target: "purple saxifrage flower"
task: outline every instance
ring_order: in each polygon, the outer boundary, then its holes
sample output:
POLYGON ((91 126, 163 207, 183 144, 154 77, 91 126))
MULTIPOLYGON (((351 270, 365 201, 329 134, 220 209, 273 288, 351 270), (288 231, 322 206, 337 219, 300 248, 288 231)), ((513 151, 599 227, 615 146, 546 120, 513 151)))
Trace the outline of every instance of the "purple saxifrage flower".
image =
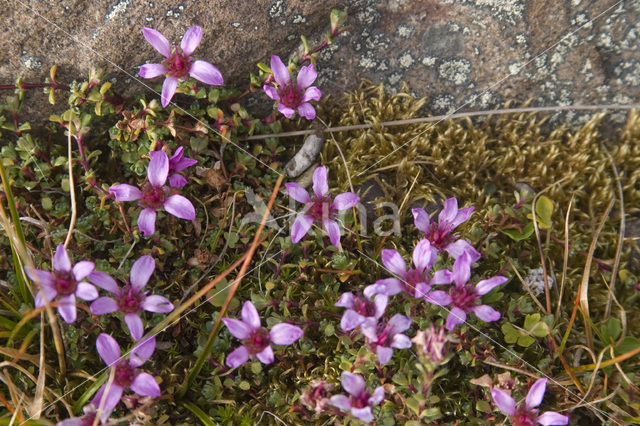
POLYGON ((222 320, 232 335, 242 341, 242 345, 230 353, 226 359, 226 363, 230 368, 235 368, 246 362, 250 356, 255 356, 258 360, 264 364, 271 364, 274 360, 274 354, 270 344, 283 345, 289 345, 300 339, 303 333, 302 329, 296 326, 286 323, 280 323, 273 326, 270 331, 262 327, 259 315, 255 307, 252 302, 246 301, 243 306, 241 313, 242 321, 229 318, 223 318, 222 320))
POLYGON ((306 204, 302 214, 298 215, 291 229, 291 238, 293 243, 299 242, 308 232, 314 222, 318 222, 322 223, 329 236, 331 243, 336 247, 340 241, 340 229, 338 224, 334 219, 337 215, 338 211, 350 209, 357 204, 360 200, 359 196, 351 192, 347 192, 337 195, 333 201, 328 189, 326 166, 317 167, 313 174, 313 190, 314 194, 310 196, 308 192, 297 183, 290 182, 285 184, 286 189, 290 197, 297 201, 306 204))
POLYGON ((564 425, 568 424, 568 417, 552 411, 547 411, 540 415, 536 414, 540 411, 536 408, 541 404, 546 389, 547 379, 543 378, 536 381, 531 388, 525 400, 525 405, 517 407, 514 399, 506 393, 496 388, 491 388, 491 394, 495 404, 504 414, 508 415, 512 425, 517 426, 526 426, 538 424, 549 426, 554 425, 564 425))
POLYGON ((440 363, 446 358, 446 346, 449 341, 451 341, 451 338, 442 326, 437 330, 432 322, 429 327, 423 331, 418 331, 412 341, 416 345, 419 356, 428 360, 433 363, 440 363))
POLYGON ((453 283, 449 289, 448 298, 441 298, 437 300, 433 300, 427 295, 426 300, 432 303, 442 306, 452 305, 446 320, 446 328, 450 331, 454 329, 456 325, 462 324, 466 319, 468 312, 473 312, 477 317, 486 322, 491 322, 496 321, 502 316, 499 312, 487 305, 480 304, 480 298, 497 286, 502 284, 507 281, 507 277, 499 276, 493 277, 489 279, 479 281, 475 286, 468 282, 470 278, 471 255, 467 252, 463 252, 454 262, 452 275, 453 283))
POLYGON ((481 257, 480 253, 464 239, 457 239, 457 235, 453 234, 454 229, 469 218, 474 209, 473 207, 462 209, 458 209, 458 200, 454 197, 448 199, 444 202, 444 206, 438 217, 438 224, 431 223, 428 213, 425 210, 417 208, 412 210, 415 226, 424 233, 426 238, 430 241, 431 245, 438 251, 445 250, 455 259, 465 251, 469 252, 473 263, 481 257))
POLYGON ((206 61, 195 60, 190 56, 202 40, 202 29, 198 26, 192 26, 185 32, 180 45, 180 49, 171 46, 168 40, 159 31, 143 26, 143 36, 166 59, 161 63, 146 64, 141 66, 138 75, 144 78, 154 78, 162 75, 166 76, 163 84, 161 96, 161 103, 164 108, 168 105, 175 93, 179 80, 183 80, 190 76, 206 84, 219 86, 224 84, 222 75, 216 67, 206 61))
POLYGON ((183 175, 179 174, 179 172, 198 163, 197 160, 187 157, 183 157, 184 151, 184 147, 180 146, 169 159, 169 185, 172 187, 184 187, 187 183, 187 179, 183 175))
POLYGON ((271 67, 277 87, 274 87, 264 84, 263 89, 268 97, 274 100, 278 101, 277 108, 285 117, 290 118, 294 115, 296 111, 303 117, 309 120, 313 120, 316 116, 316 112, 314 108, 308 101, 313 100, 318 101, 321 97, 321 91, 315 86, 309 86, 316 80, 317 74, 312 64, 302 67, 299 72, 295 82, 292 81, 289 70, 277 55, 271 56, 271 67))
POLYGON ((347 308, 342 317, 340 325, 343 331, 351 331, 364 323, 369 317, 376 321, 384 314, 388 301, 388 296, 381 294, 376 295, 373 302, 366 298, 355 296, 350 292, 344 292, 334 306, 347 308))
POLYGON ((106 314, 118 311, 124 315, 124 320, 134 340, 140 339, 145 331, 140 314, 142 310, 158 313, 169 313, 175 308, 170 301, 163 296, 155 295, 148 295, 143 290, 155 268, 155 260, 150 256, 146 255, 139 258, 132 266, 130 273, 130 283, 121 288, 116 283, 107 273, 95 272, 89 277, 96 285, 112 293, 115 297, 100 297, 93 302, 90 307, 92 313, 96 315, 106 314))
POLYGON ((53 272, 30 268, 26 268, 27 275, 32 279, 40 283, 41 290, 35 295, 35 308, 45 306, 43 292, 48 302, 52 302, 58 297, 58 311, 65 322, 70 323, 74 322, 77 316, 76 305, 76 297, 89 301, 96 299, 98 295, 97 289, 93 285, 83 281, 95 269, 95 264, 90 261, 80 261, 73 266, 63 244, 57 246, 52 260, 53 272))
POLYGON ((343 387, 350 395, 335 395, 330 398, 330 404, 344 411, 350 412, 353 416, 369 424, 374 419, 371 406, 379 404, 384 399, 385 393, 383 386, 377 387, 372 394, 368 393, 365 388, 365 382, 362 376, 344 371, 341 375, 341 383, 343 387))
POLYGON ((434 299, 445 297, 446 293, 442 291, 431 291, 432 285, 447 284, 451 283, 451 273, 447 270, 438 270, 430 277, 429 272, 435 261, 438 253, 430 244, 429 240, 423 239, 414 248, 412 255, 414 267, 407 268, 406 262, 397 250, 389 249, 384 249, 381 254, 382 262, 386 269, 399 277, 382 279, 373 284, 366 287, 363 294, 368 298, 375 294, 383 294, 390 296, 405 292, 417 298, 424 298, 427 294, 434 299))
POLYGON ((142 190, 134 186, 126 184, 113 185, 108 191, 119 201, 131 201, 140 200, 139 205, 143 208, 138 217, 138 226, 144 236, 149 236, 155 233, 156 210, 162 209, 179 218, 187 220, 195 220, 195 208, 188 199, 178 194, 171 195, 171 189, 165 186, 170 168, 170 163, 166 153, 162 151, 153 151, 149 153, 151 158, 147 172, 148 182, 143 185, 142 190))
POLYGON ((400 314, 395 314, 386 324, 382 323, 378 323, 377 319, 371 318, 367 318, 360 328, 367 339, 368 344, 375 350, 380 364, 385 364, 390 361, 393 354, 393 348, 400 349, 405 349, 412 346, 411 340, 407 336, 402 333, 410 327, 412 319, 400 314))
MULTIPOLYGON (((112 410, 119 402, 125 389, 129 388, 140 396, 161 397, 161 391, 153 376, 145 372, 141 372, 137 369, 151 357, 155 349, 155 337, 148 338, 136 345, 129 354, 129 360, 121 359, 121 350, 115 339, 106 333, 102 333, 97 337, 96 347, 100 356, 107 365, 115 370, 114 379, 109 388, 104 405, 104 410, 112 410)), ((91 402, 97 407, 100 402, 109 382, 106 382, 98 391, 91 402)))
MULTIPOLYGON (((89 403, 89 404, 83 407, 83 416, 70 418, 56 423, 56 426, 91 426, 94 424, 97 413, 97 407, 93 403, 89 403)), ((111 410, 103 410, 101 415, 100 424, 107 423, 109 417, 111 413, 111 410)))

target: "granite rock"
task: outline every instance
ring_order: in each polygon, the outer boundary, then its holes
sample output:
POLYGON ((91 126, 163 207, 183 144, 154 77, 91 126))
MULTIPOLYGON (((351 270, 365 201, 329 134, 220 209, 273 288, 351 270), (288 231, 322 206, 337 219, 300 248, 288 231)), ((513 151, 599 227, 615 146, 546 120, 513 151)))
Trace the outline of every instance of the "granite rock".
MULTIPOLYGON (((311 2, 300 0, 259 0, 252 2, 221 0, 90 1, 70 0, 51 2, 16 0, 5 3, 0 21, 0 81, 9 82, 19 74, 27 81, 42 81, 51 65, 58 64, 60 82, 85 77, 92 63, 104 67, 120 90, 130 94, 150 82, 134 77, 140 64, 159 60, 158 54, 142 38, 141 26, 150 26, 163 32, 171 41, 177 42, 190 25, 201 25, 204 31, 203 42, 194 55, 218 65, 228 83, 246 87, 248 75, 257 61, 265 61, 273 53, 286 57, 299 48, 299 35, 304 34, 317 43, 327 30, 329 9, 337 6, 348 10, 352 29, 320 54, 318 83, 324 92, 337 94, 357 87, 360 77, 385 83, 392 92, 406 82, 417 96, 428 96, 427 113, 437 114, 459 110, 476 110, 502 106, 508 99, 520 104, 530 99, 533 105, 632 103, 640 101, 640 3, 609 0, 394 0, 366 0, 311 2)), ((570 111, 561 118, 576 125, 585 121, 591 114, 570 111)), ((624 113, 617 112, 612 117, 622 123, 624 113)), ((44 106, 37 106, 36 111, 45 111, 44 106)))

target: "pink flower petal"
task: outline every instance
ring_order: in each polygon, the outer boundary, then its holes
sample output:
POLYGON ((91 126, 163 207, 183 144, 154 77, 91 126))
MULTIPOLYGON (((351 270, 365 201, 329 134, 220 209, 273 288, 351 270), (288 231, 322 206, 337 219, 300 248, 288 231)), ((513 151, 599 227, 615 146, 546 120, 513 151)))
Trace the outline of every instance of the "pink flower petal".
POLYGON ((427 294, 424 298, 427 302, 440 306, 446 306, 448 305, 453 301, 449 294, 445 292, 440 290, 435 290, 437 291, 432 291, 427 294))
POLYGON ((487 305, 480 305, 472 307, 472 310, 477 317, 486 322, 492 322, 496 321, 500 319, 501 315, 498 311, 487 305))
POLYGON ((307 102, 308 103, 301 103, 297 108, 299 115, 307 119, 308 120, 312 120, 316 117, 316 113, 315 109, 311 104, 307 102))
POLYGON ((390 345, 392 348, 403 349, 409 348, 413 345, 412 344, 411 340, 406 335, 402 334, 397 334, 393 336, 392 341, 390 345))
POLYGON ((531 388, 526 398, 526 409, 530 410, 537 407, 541 404, 543 398, 546 390, 547 378, 541 378, 534 383, 531 388))
POLYGON ((327 179, 327 170, 325 166, 322 166, 315 169, 313 175, 312 179, 313 183, 313 190, 316 196, 323 198, 327 195, 329 191, 327 179))
POLYGON ((223 318, 222 321, 226 326, 231 334, 235 337, 241 340, 247 339, 251 335, 253 331, 249 325, 239 320, 230 318, 223 318))
POLYGON ((305 89, 311 85, 315 81, 317 77, 317 73, 312 63, 311 65, 301 67, 300 71, 298 72, 297 79, 297 88, 301 89, 305 89))
POLYGON ((321 92, 317 87, 313 86, 308 88, 307 88, 301 100, 301 103, 306 103, 311 100, 315 100, 316 101, 320 100, 322 94, 321 92))
POLYGON ((290 80, 290 74, 288 69, 277 55, 272 55, 270 63, 272 72, 274 73, 274 78, 280 87, 284 87, 288 85, 290 80))
POLYGON ((100 271, 93 271, 89 276, 89 281, 101 288, 115 294, 119 293, 119 288, 115 280, 108 274, 104 272, 100 271))
POLYGON ((277 90, 273 87, 265 84, 263 87, 263 89, 265 93, 270 99, 275 100, 280 100, 280 97, 277 90))
POLYGON ((152 355, 155 349, 156 344, 156 340, 153 336, 144 339, 137 343, 135 347, 131 351, 129 357, 130 365, 134 367, 138 367, 145 363, 152 355))
POLYGON ((430 284, 435 285, 450 284, 453 280, 453 276, 451 271, 442 269, 443 270, 439 270, 434 273, 432 279, 430 280, 430 284))
POLYGON ((348 397, 344 395, 333 395, 329 400, 329 404, 340 409, 344 411, 349 411, 351 408, 351 403, 349 397, 348 397))
POLYGON ((177 172, 181 171, 198 163, 198 161, 192 158, 184 157, 176 161, 170 162, 170 170, 177 172))
POLYGON ((137 313, 129 313, 124 316, 124 320, 130 332, 133 339, 137 341, 141 338, 144 333, 144 326, 140 317, 137 313))
POLYGON ((413 262, 416 268, 419 273, 423 273, 425 270, 429 270, 432 264, 433 264, 431 256, 432 254, 431 245, 428 239, 423 239, 416 245, 414 249, 412 254, 413 262))
POLYGON ((455 219, 458 212, 458 203, 456 198, 452 197, 444 201, 444 206, 438 217, 438 223, 439 227, 444 228, 451 230, 453 229, 452 223, 455 219))
POLYGON ((331 244, 337 247, 340 242, 340 230, 339 226, 336 221, 329 219, 324 219, 323 224, 329 236, 331 244))
POLYGON ((150 295, 145 298, 140 307, 145 310, 150 312, 161 313, 166 313, 171 312, 174 308, 173 304, 169 300, 162 296, 156 295, 150 295))
POLYGON ((303 330, 296 326, 286 323, 279 323, 272 327, 269 333, 270 338, 273 343, 277 345, 289 345, 300 339, 303 334, 303 330))
POLYGON ((492 388, 491 393, 493 400, 496 406, 505 414, 509 416, 513 416, 516 412, 516 407, 515 400, 510 396, 506 393, 498 389, 492 388))
MULTIPOLYGON (((113 410, 114 407, 119 403, 122 396, 123 390, 122 386, 118 385, 117 383, 113 382, 110 387, 105 401, 103 409, 109 411, 113 410)), ((99 406, 104 392, 107 386, 107 383, 105 383, 96 394, 92 400, 92 402, 96 407, 99 406)))
POLYGON ((144 208, 139 214, 137 223, 138 227, 144 236, 149 236, 155 234, 155 229, 156 213, 153 208, 144 208))
POLYGON ((278 103, 277 108, 286 118, 290 118, 295 114, 295 110, 291 108, 284 105, 285 104, 278 103))
POLYGON ((171 57, 171 46, 169 42, 164 35, 163 35, 158 31, 154 29, 146 27, 143 27, 143 35, 148 42, 161 54, 165 57, 171 57))
POLYGON ((377 294, 382 294, 388 296, 392 296, 401 293, 404 289, 403 285, 398 279, 394 278, 385 278, 377 281, 373 284, 366 287, 363 293, 365 297, 369 298, 377 294))
POLYGON ((405 262, 401 255, 395 250, 391 249, 384 249, 381 254, 382 262, 385 267, 392 273, 399 276, 403 277, 406 273, 407 267, 405 262))
POLYGON ((346 331, 350 331, 361 325, 365 321, 365 317, 350 309, 347 309, 344 313, 341 319, 340 326, 342 330, 346 331))
POLYGON ((482 280, 476 284, 475 289, 476 294, 480 296, 486 294, 496 287, 504 283, 508 280, 506 277, 500 276, 496 276, 486 280, 482 280))
POLYGON ((258 330, 261 326, 261 320, 259 314, 257 310, 251 301, 245 301, 242 308, 241 313, 242 321, 254 330, 258 330))
POLYGON ((447 330, 451 331, 458 325, 464 323, 466 319, 466 313, 461 309, 457 307, 453 307, 450 311, 447 317, 446 322, 446 326, 447 330))
POLYGON ((249 352, 244 346, 240 346, 233 351, 227 356, 226 361, 226 365, 231 368, 235 368, 245 363, 249 358, 249 352))
POLYGON ((354 193, 350 192, 346 192, 336 196, 332 204, 332 207, 338 210, 346 210, 351 208, 355 206, 360 201, 360 197, 354 193))
POLYGON ((94 262, 88 261, 82 261, 75 264, 72 269, 74 277, 75 277, 76 281, 80 281, 87 277, 94 270, 95 266, 94 262))
POLYGON ((365 388, 365 382, 362 376, 355 374, 349 372, 343 371, 341 375, 341 383, 343 388, 351 395, 356 397, 360 396, 363 392, 365 388))
POLYGON ((536 421, 540 424, 544 426, 561 425, 565 425, 569 423, 569 418, 556 412, 547 411, 541 415, 536 418, 536 421))
POLYGON ((117 201, 134 201, 140 199, 142 196, 142 192, 136 187, 131 185, 125 184, 117 184, 110 187, 109 192, 114 196, 117 201))
POLYGON ((155 261, 153 257, 148 255, 144 255, 135 261, 131 268, 130 273, 130 281, 132 286, 136 291, 140 291, 148 282, 155 269, 155 261))
POLYGON ((192 203, 188 199, 180 195, 176 194, 171 196, 166 199, 163 205, 164 209, 169 213, 179 218, 187 220, 194 220, 196 217, 195 209, 192 203))
POLYGON ((100 297, 94 301, 90 306, 91 312, 95 315, 100 315, 112 313, 118 311, 119 307, 118 303, 110 297, 100 297))
POLYGON ((378 319, 383 315, 386 309, 388 302, 388 296, 383 294, 379 294, 375 296, 374 301, 374 316, 377 320, 378 319))
POLYGON ((167 156, 165 152, 160 150, 161 151, 151 151, 149 155, 151 159, 148 166, 147 175, 148 179, 152 186, 157 187, 155 188, 162 187, 165 183, 168 175, 169 169, 169 161, 167 156))
POLYGON ((118 362, 121 355, 121 351, 119 346, 117 342, 114 338, 109 335, 105 333, 101 333, 98 337, 96 341, 96 347, 99 354, 107 366, 112 366, 118 362))
POLYGON ((470 258, 467 252, 465 252, 455 260, 453 267, 452 276, 453 280, 457 286, 462 286, 468 282, 471 273, 470 268, 471 265, 470 258))
POLYGON ((55 292, 55 278, 51 272, 28 267, 25 267, 28 276, 34 281, 39 282, 39 283, 47 293, 47 296, 50 301, 49 295, 55 292))
POLYGON ((393 349, 389 347, 377 346, 376 351, 377 356, 378 358, 378 362, 382 365, 388 363, 391 359, 393 355, 393 349))
POLYGON ((178 173, 175 173, 169 176, 169 185, 172 187, 177 188, 181 188, 185 186, 188 182, 186 178, 178 173))
POLYGON ((188 28, 183 37, 180 45, 183 55, 190 56, 200 43, 202 38, 202 28, 198 26, 193 26, 188 28))
POLYGON ((378 332, 377 325, 377 319, 372 317, 367 317, 361 325, 361 332, 365 337, 371 341, 377 341, 378 339, 377 330, 378 332))
POLYGON ((355 417, 361 420, 366 423, 371 423, 374 419, 371 407, 366 406, 368 407, 359 408, 355 408, 355 407, 351 409, 351 414, 355 417))
POLYGON ((170 103, 176 91, 178 83, 178 79, 175 77, 166 77, 163 83, 161 95, 161 104, 164 108, 170 103))
POLYGON ((376 405, 380 403, 384 398, 385 394, 384 387, 382 386, 378 386, 374 391, 371 397, 369 398, 368 403, 372 405, 376 405))
POLYGON ((455 228, 468 219, 471 215, 474 210, 474 207, 470 207, 468 208, 460 209, 451 223, 452 228, 455 228))
POLYGON ((290 197, 299 202, 306 204, 311 202, 311 200, 308 193, 303 187, 296 183, 292 182, 287 182, 285 185, 286 190, 290 197))
POLYGON ((310 215, 299 214, 291 228, 291 238, 293 243, 299 242, 307 233, 313 224, 314 220, 310 215))
POLYGON ((149 79, 157 77, 165 74, 170 71, 163 65, 158 63, 152 63, 150 64, 145 64, 140 67, 138 74, 140 77, 149 79))
POLYGON ((465 252, 469 253, 471 263, 477 262, 476 261, 481 258, 481 254, 470 244, 464 239, 460 239, 452 243, 448 244, 443 248, 450 254, 452 258, 456 259, 465 252))
POLYGON ((206 84, 220 86, 224 84, 224 80, 222 75, 218 68, 208 62, 200 60, 196 60, 191 66, 189 70, 189 75, 194 78, 206 84))
POLYGON ((63 244, 59 244, 56 249, 52 262, 53 269, 56 271, 65 272, 72 272, 72 265, 66 250, 63 244))
POLYGON ((130 385, 131 389, 132 390, 139 395, 144 396, 157 397, 161 397, 161 391, 158 385, 153 376, 147 373, 142 372, 137 375, 130 385))
POLYGON ((346 292, 341 295, 339 299, 334 305, 334 306, 338 307, 342 307, 350 309, 354 307, 355 306, 354 297, 352 293, 350 292, 346 292))
POLYGON ((95 300, 98 296, 98 292, 96 288, 91 284, 83 282, 78 283, 75 295, 80 298, 84 300, 90 301, 95 300))
POLYGON ((409 317, 405 316, 401 314, 396 314, 389 320, 388 325, 387 334, 391 336, 404 331, 411 327, 412 319, 409 317))
POLYGON ((76 319, 77 315, 75 295, 71 295, 65 296, 59 298, 58 301, 59 302, 58 311, 65 322, 69 323, 73 323, 76 319))
POLYGON ((273 362, 274 360, 274 354, 272 349, 271 346, 266 346, 262 351, 256 354, 256 356, 261 363, 265 364, 269 364, 273 362))
POLYGON ((418 208, 412 209, 412 211, 414 218, 414 224, 417 229, 425 233, 430 233, 430 218, 428 214, 427 214, 425 210, 418 208))

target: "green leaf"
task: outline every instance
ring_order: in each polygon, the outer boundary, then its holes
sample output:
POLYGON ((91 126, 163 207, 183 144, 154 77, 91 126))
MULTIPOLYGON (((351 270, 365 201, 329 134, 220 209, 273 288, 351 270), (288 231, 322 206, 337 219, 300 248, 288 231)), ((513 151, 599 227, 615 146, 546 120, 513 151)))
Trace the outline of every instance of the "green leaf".
MULTIPOLYGON (((536 216, 538 224, 541 228, 551 228, 551 218, 554 208, 553 202, 549 198, 545 196, 540 196, 536 202, 535 208, 536 216)), ((527 217, 532 218, 531 214, 527 217)))
POLYGON ((615 348, 615 352, 616 356, 624 354, 632 351, 637 349, 640 345, 640 340, 634 337, 629 336, 624 338, 620 344, 615 348))
POLYGON ((502 233, 508 236, 515 241, 519 241, 524 240, 528 238, 533 234, 534 230, 533 222, 528 222, 523 229, 522 233, 517 229, 509 229, 501 230, 502 233))

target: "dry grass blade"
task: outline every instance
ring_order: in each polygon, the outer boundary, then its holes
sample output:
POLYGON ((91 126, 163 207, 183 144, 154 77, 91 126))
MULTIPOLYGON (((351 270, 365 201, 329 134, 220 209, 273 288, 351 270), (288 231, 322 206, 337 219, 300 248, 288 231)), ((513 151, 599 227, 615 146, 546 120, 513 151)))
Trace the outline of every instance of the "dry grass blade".
POLYGON ((584 270, 578 292, 579 298, 579 307, 584 320, 584 324, 587 341, 587 345, 593 350, 593 333, 590 325, 589 304, 588 295, 590 271, 595 250, 598 238, 601 232, 615 202, 615 197, 609 203, 605 212, 593 236, 586 259, 584 270))
POLYGON ((64 244, 65 249, 67 248, 71 240, 77 217, 77 213, 75 193, 75 188, 73 174, 73 167, 72 144, 71 140, 74 126, 74 116, 73 109, 69 109, 70 113, 68 133, 68 160, 69 182, 70 193, 71 213, 70 223, 67 235, 64 244))
MULTIPOLYGON (((40 336, 39 371, 36 385, 36 389, 31 410, 31 417, 37 420, 40 418, 42 410, 45 386, 46 373, 45 364, 45 354, 44 333, 41 331, 40 336)), ((44 317, 41 317, 41 330, 45 329, 44 317)))
POLYGON ((567 208, 564 227, 564 239, 563 262, 563 266, 561 280, 555 317, 556 321, 557 321, 560 315, 560 309, 562 305, 562 301, 567 274, 569 253, 569 221, 570 215, 574 200, 574 196, 573 195, 567 208))
POLYGON ((620 261, 624 240, 626 224, 624 202, 624 195, 618 171, 613 158, 603 143, 602 147, 611 164, 612 170, 616 179, 615 181, 617 189, 620 208, 620 225, 618 239, 612 272, 609 293, 605 310, 604 319, 608 320, 610 314, 612 298, 614 297, 615 284, 616 282, 620 261))

